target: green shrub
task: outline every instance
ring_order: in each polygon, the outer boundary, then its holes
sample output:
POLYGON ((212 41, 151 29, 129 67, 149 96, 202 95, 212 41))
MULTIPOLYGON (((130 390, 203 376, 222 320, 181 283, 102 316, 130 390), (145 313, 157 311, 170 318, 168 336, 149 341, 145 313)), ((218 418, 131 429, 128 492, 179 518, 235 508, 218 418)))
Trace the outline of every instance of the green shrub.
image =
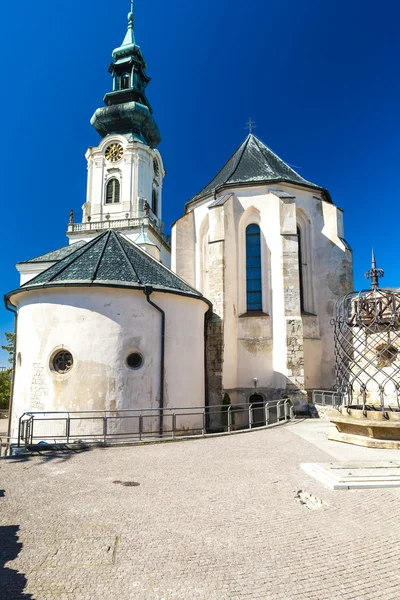
POLYGON ((11 369, 6 370, 0 373, 0 409, 4 410, 9 408, 10 397, 11 387, 11 369))

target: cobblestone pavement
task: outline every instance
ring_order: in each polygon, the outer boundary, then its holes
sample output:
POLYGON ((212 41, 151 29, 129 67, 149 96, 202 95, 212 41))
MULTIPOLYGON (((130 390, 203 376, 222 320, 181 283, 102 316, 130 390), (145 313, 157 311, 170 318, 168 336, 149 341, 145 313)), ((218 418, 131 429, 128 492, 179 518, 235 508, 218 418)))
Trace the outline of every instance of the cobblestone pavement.
POLYGON ((0 461, 0 600, 127 600, 237 600, 248 599, 387 600, 400 598, 400 534, 399 530, 400 490, 328 491, 299 469, 300 462, 327 462, 333 458, 295 433, 296 424, 234 436, 169 444, 92 450, 81 454, 0 461), (295 499, 301 489, 324 502, 327 506, 314 510, 295 499))

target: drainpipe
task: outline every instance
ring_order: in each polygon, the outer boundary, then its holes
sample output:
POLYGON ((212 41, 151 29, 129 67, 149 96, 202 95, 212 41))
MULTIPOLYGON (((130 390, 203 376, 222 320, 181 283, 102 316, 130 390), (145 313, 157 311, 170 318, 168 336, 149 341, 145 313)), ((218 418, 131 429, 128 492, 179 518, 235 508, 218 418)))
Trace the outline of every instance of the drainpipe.
POLYGON ((150 300, 150 296, 153 292, 153 286, 145 286, 144 291, 148 303, 161 313, 161 344, 160 379, 160 392, 159 407, 160 411, 159 418, 159 434, 161 438, 163 434, 163 420, 164 398, 164 382, 165 376, 164 372, 165 368, 165 312, 158 306, 150 300))
POLYGON ((13 356, 12 377, 10 395, 9 416, 8 427, 8 431, 7 435, 9 440, 11 435, 11 427, 13 406, 15 382, 16 362, 17 334, 18 311, 11 308, 8 303, 8 299, 5 299, 5 308, 14 315, 14 351, 13 356))

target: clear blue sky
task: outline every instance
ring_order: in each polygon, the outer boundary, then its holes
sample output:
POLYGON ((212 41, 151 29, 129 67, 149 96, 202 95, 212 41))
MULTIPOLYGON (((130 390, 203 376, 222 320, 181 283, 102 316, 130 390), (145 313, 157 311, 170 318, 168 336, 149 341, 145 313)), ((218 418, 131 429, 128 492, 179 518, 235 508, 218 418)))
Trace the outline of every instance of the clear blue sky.
MULTIPOLYGON (((345 236, 353 248, 356 287, 364 286, 363 273, 369 267, 371 246, 375 247, 379 265, 386 270, 385 285, 400 285, 400 273, 397 265, 399 229, 399 117, 400 97, 398 25, 400 17, 400 4, 394 0, 324 0, 205 0, 198 2, 179 0, 136 0, 136 37, 148 64, 147 73, 152 79, 147 92, 163 137, 160 148, 167 171, 164 192, 164 220, 168 226, 182 214, 184 203, 213 177, 245 137, 244 123, 251 114, 257 125, 256 134, 304 177, 329 189, 335 203, 345 211, 345 236)), ((2 294, 19 286, 15 263, 67 244, 65 233, 70 208, 74 208, 79 220, 86 190, 86 148, 100 140, 88 121, 112 83, 107 71, 113 48, 121 44, 126 28, 129 0, 70 0, 62 4, 44 0, 28 3, 1 3, 0 44, 3 57, 1 169, 2 233, 0 237, 2 294)), ((0 312, 0 332, 12 329, 12 317, 4 310, 0 312)), ((5 356, 0 354, 0 365, 5 363, 5 356)))

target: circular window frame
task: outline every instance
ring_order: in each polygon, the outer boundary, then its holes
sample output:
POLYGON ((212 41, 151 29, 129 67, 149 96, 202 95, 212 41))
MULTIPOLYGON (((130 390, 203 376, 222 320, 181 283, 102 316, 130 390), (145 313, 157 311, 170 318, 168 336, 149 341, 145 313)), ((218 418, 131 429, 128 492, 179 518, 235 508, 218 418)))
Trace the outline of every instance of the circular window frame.
POLYGON ((132 371, 137 371, 141 369, 143 367, 144 363, 144 359, 142 354, 141 353, 137 351, 133 351, 128 354, 126 358, 125 363, 128 369, 132 371), (129 359, 132 357, 137 357, 140 359, 140 363, 136 366, 131 366, 129 363, 129 359))
POLYGON ((74 367, 74 357, 71 351, 66 348, 59 348, 54 351, 51 355, 49 363, 50 371, 57 376, 63 377, 70 374, 74 367), (56 360, 58 356, 63 355, 61 354, 67 355, 71 355, 72 363, 70 367, 64 370, 59 370, 56 365, 56 360))

